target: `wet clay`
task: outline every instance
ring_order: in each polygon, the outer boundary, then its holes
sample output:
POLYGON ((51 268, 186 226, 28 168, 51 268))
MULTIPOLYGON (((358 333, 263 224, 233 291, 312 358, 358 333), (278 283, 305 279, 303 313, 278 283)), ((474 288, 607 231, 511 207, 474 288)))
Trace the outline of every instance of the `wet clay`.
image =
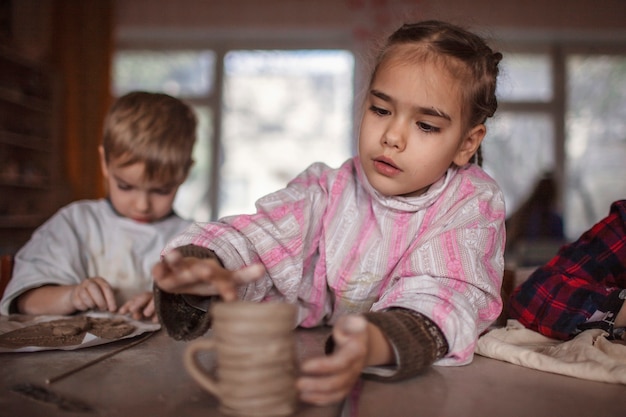
POLYGON ((8 332, 0 335, 0 347, 16 349, 30 346, 47 347, 62 347, 80 345, 87 332, 104 339, 117 339, 125 336, 135 331, 135 326, 120 318, 99 318, 83 316, 78 316, 35 324, 8 332))

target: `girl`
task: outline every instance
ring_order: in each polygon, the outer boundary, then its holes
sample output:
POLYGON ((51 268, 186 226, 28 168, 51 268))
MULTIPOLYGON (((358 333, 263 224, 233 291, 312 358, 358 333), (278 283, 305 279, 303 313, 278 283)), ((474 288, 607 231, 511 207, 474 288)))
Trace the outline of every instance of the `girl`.
POLYGON ((224 300, 285 301, 299 306, 299 326, 334 325, 328 356, 304 361, 298 383, 301 400, 319 405, 337 402, 346 396, 362 372, 391 381, 415 375, 432 364, 457 365, 470 363, 478 335, 496 319, 501 309, 500 286, 503 272, 504 210, 503 195, 494 181, 474 162, 487 129, 483 123, 496 112, 496 81, 501 54, 493 52, 478 36, 444 22, 431 21, 405 25, 391 35, 380 54, 370 80, 360 127, 358 155, 336 169, 315 163, 281 190, 259 199, 256 214, 228 217, 214 223, 194 225, 165 247, 163 261, 154 267, 156 309, 171 337, 187 340, 202 335, 211 326, 206 304, 219 297, 224 300))

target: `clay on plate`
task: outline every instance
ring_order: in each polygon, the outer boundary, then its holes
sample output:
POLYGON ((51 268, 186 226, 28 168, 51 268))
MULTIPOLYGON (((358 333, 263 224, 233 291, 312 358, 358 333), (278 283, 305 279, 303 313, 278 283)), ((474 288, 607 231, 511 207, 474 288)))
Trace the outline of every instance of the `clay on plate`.
POLYGON ((44 322, 35 324, 11 331, 0 335, 0 346, 15 349, 31 346, 48 347, 61 347, 79 345, 87 332, 104 339, 117 339, 125 336, 135 331, 135 326, 120 318, 100 318, 84 316, 78 316, 44 322))

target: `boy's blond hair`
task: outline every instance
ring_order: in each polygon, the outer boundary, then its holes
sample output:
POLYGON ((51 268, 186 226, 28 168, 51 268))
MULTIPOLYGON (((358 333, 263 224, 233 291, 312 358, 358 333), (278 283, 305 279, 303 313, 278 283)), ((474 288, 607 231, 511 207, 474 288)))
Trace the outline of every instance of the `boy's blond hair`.
POLYGON ((102 146, 106 164, 113 162, 119 166, 126 166, 138 163, 145 163, 145 178, 150 181, 181 183, 186 177, 193 162, 192 152, 196 137, 197 118, 190 106, 175 98, 165 94, 136 91, 120 97, 112 106, 105 120, 102 146))

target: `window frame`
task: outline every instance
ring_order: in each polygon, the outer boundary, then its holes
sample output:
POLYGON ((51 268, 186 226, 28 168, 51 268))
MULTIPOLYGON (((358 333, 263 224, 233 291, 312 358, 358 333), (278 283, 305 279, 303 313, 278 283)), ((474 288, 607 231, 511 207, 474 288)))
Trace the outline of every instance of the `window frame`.
MULTIPOLYGON (((232 50, 257 50, 342 49, 352 52, 355 58, 353 118, 353 133, 358 130, 362 94, 369 76, 369 62, 363 62, 365 44, 353 40, 349 33, 312 31, 263 34, 240 32, 235 35, 229 31, 214 33, 202 33, 191 37, 186 34, 168 34, 148 31, 140 33, 124 32, 117 35, 116 50, 210 50, 214 52, 216 61, 214 87, 211 95, 205 98, 183 98, 194 105, 203 105, 211 109, 213 116, 211 139, 211 173, 209 181, 209 203, 212 221, 218 216, 221 181, 219 177, 219 159, 222 152, 222 88, 224 77, 223 63, 225 55, 232 50)), ((491 43, 494 50, 501 51, 506 58, 506 53, 541 53, 550 56, 552 71, 553 95, 550 101, 499 101, 498 112, 547 114, 553 121, 554 155, 554 176, 562 191, 556 200, 559 207, 563 207, 565 188, 567 184, 566 157, 565 150, 566 145, 567 85, 566 62, 568 56, 577 54, 626 56, 626 39, 607 34, 585 38, 581 36, 545 34, 545 36, 519 36, 508 33, 494 34, 497 41, 491 43)), ((356 139, 353 144, 356 151, 356 139)))
POLYGON ((211 155, 210 161, 211 167, 208 195, 208 203, 211 222, 219 218, 219 201, 221 182, 219 168, 220 158, 222 154, 223 132, 222 128, 223 112, 222 104, 224 73, 224 58, 229 51, 256 50, 304 50, 308 49, 323 50, 345 50, 351 52, 355 58, 354 67, 355 73, 353 78, 355 97, 352 114, 352 142, 353 152, 357 151, 353 133, 357 130, 359 104, 358 99, 359 93, 358 86, 362 84, 363 65, 355 42, 345 35, 325 32, 280 34, 267 35, 233 36, 223 34, 213 34, 192 38, 150 33, 120 33, 113 54, 119 51, 138 51, 142 50, 165 51, 185 50, 194 51, 211 50, 215 55, 214 82, 211 95, 204 97, 189 97, 181 96, 179 97, 192 105, 208 106, 212 114, 212 132, 209 132, 211 155))
MULTIPOLYGON (((506 53, 540 53, 547 54, 550 58, 552 70, 553 96, 550 101, 508 101, 500 99, 498 105, 498 113, 504 112, 519 113, 540 113, 547 114, 553 119, 554 157, 554 177, 561 192, 557 197, 557 206, 564 208, 568 181, 566 148, 567 144, 567 133, 566 129, 567 115, 567 61, 569 56, 576 55, 612 55, 626 58, 626 39, 612 38, 608 35, 584 39, 570 39, 546 36, 547 40, 537 39, 524 41, 512 40, 505 35, 502 40, 493 44, 494 50, 501 51, 506 58, 506 53)), ((565 210, 562 211, 566 232, 568 219, 565 210)), ((565 236, 570 240, 575 240, 579 236, 565 236)), ((585 229, 590 228, 594 224, 587 224, 585 229)), ((607 206, 604 215, 609 212, 607 206)), ((598 217, 594 222, 599 220, 604 216, 598 217)))

